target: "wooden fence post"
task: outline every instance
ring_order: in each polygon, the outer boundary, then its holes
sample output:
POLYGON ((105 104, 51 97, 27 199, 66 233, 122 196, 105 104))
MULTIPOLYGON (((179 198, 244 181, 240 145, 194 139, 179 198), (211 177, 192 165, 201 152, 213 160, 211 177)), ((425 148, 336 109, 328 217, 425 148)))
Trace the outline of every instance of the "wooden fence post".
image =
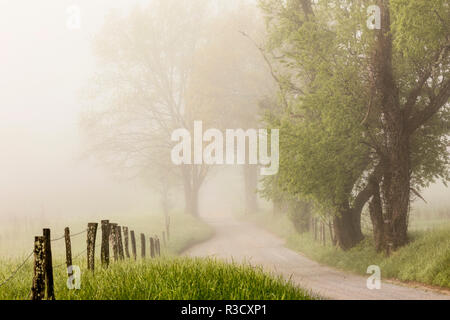
POLYGON ((108 267, 109 265, 109 241, 110 227, 109 220, 101 220, 102 239, 101 248, 101 263, 103 267, 108 267))
POLYGON ((55 300, 54 290, 53 271, 52 263, 51 240, 50 229, 47 228, 43 229, 44 245, 44 260, 45 278, 46 292, 47 300, 55 300))
POLYGON ((44 258, 44 236, 36 236, 34 244, 34 273, 31 294, 31 300, 43 300, 45 293, 45 278, 44 263, 45 265, 44 258))
POLYGON ((68 277, 72 276, 73 272, 71 270, 69 273, 69 266, 73 265, 72 264, 72 257, 71 244, 70 231, 69 227, 66 227, 65 229, 64 236, 65 240, 66 258, 66 264, 68 275, 68 277))
POLYGON ((146 252, 145 244, 146 246, 145 241, 145 235, 141 233, 140 238, 141 236, 141 257, 144 258, 145 258, 145 252, 146 254, 145 250, 146 252))
POLYGON ((117 226, 117 238, 118 242, 119 256, 120 260, 124 260, 124 250, 123 246, 122 237, 121 226, 117 226))
POLYGON ((161 242, 158 236, 157 240, 158 246, 158 256, 161 256, 161 242))
POLYGON ((128 231, 128 227, 124 227, 126 226, 122 227, 124 235, 124 240, 125 254, 127 258, 130 258, 129 247, 129 242, 128 231))
POLYGON ((333 233, 333 227, 332 222, 329 222, 329 230, 331 242, 334 247, 336 244, 336 240, 333 233))
POLYGON ((166 217, 166 226, 167 240, 170 241, 170 217, 168 214, 166 217))
POLYGON ((153 237, 150 237, 150 254, 151 258, 154 258, 155 256, 155 245, 153 237))
POLYGON ((323 236, 322 231, 323 231, 322 229, 322 225, 321 221, 319 221, 318 225, 319 233, 318 231, 319 235, 319 243, 322 243, 323 236))
POLYGON ((163 244, 165 248, 166 246, 166 236, 164 230, 162 233, 163 239, 163 244))
POLYGON ((136 242, 135 238, 135 234, 133 230, 130 231, 131 242, 132 252, 134 259, 135 260, 137 259, 136 242))
POLYGON ((156 253, 159 257, 160 255, 160 241, 158 237, 156 235, 155 239, 155 243, 156 253))
POLYGON ((88 223, 87 240, 87 264, 88 270, 94 271, 95 263, 95 245, 96 235, 98 223, 88 223))
POLYGON ((314 238, 315 242, 317 239, 317 222, 316 218, 313 218, 313 224, 314 238))
POLYGON ((326 246, 326 231, 325 224, 326 223, 322 222, 322 228, 323 232, 322 230, 323 237, 322 242, 323 240, 323 245, 326 246))
POLYGON ((113 250, 113 255, 115 263, 116 262, 118 261, 118 246, 117 248, 118 242, 117 244, 116 228, 117 224, 113 223, 110 223, 110 234, 109 238, 111 246, 113 250))

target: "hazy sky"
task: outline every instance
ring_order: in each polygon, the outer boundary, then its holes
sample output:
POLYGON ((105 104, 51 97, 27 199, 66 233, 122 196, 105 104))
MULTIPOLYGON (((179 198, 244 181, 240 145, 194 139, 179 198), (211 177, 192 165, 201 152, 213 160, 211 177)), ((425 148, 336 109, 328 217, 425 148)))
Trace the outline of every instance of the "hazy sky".
MULTIPOLYGON (((25 0, 0 0, 0 151, 0 217, 8 214, 21 215, 45 212, 49 214, 96 214, 109 211, 122 212, 141 210, 148 207, 152 191, 135 182, 113 181, 107 172, 88 161, 80 161, 81 147, 78 123, 81 105, 78 93, 92 74, 94 69, 90 46, 91 39, 102 24, 104 16, 110 9, 129 10, 138 3, 144 4, 150 1, 126 0, 90 0, 80 1, 46 0, 35 1, 25 0), (65 26, 68 18, 67 7, 78 5, 81 15, 81 29, 71 30, 65 26)), ((449 191, 440 187, 434 197, 439 201, 448 198, 449 191)))
POLYGON ((117 0, 73 1, 51 0, 34 1, 0 0, 0 151, 0 215, 12 213, 18 215, 44 211, 48 213, 94 213, 105 210, 124 210, 146 206, 146 197, 151 191, 142 187, 137 183, 118 183, 110 179, 108 173, 86 161, 79 161, 81 151, 78 121, 82 106, 78 95, 80 90, 93 72, 93 63, 90 48, 91 39, 102 24, 105 13, 112 8, 127 10, 137 3, 144 3, 149 1, 117 0), (80 7, 81 29, 70 30, 65 26, 69 15, 65 10, 73 4, 80 7))

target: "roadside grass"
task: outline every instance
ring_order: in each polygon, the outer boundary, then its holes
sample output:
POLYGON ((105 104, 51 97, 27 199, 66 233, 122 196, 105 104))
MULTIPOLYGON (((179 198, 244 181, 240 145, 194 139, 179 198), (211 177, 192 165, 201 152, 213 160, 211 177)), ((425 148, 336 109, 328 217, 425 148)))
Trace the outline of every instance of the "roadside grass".
MULTIPOLYGON (((69 290, 66 285, 67 275, 64 267, 55 269, 54 273, 55 285, 55 295, 57 300, 141 300, 202 299, 206 300, 213 299, 245 300, 250 299, 285 300, 307 300, 320 298, 282 279, 264 272, 260 269, 246 265, 230 264, 206 258, 162 257, 160 258, 112 263, 108 269, 99 268, 99 261, 96 261, 97 268, 94 274, 86 270, 85 259, 80 262, 81 271, 81 290, 69 290)), ((32 264, 30 260, 17 277, 0 288, 0 300, 29 299, 32 276, 32 264)), ((7 263, 0 266, 0 273, 3 274, 13 266, 7 263)))
MULTIPOLYGON (((355 247, 347 251, 332 246, 329 237, 325 246, 314 240, 312 234, 306 233, 301 235, 297 233, 291 223, 285 216, 275 217, 270 213, 262 212, 241 218, 255 223, 277 235, 285 239, 287 247, 304 254, 308 257, 323 264, 335 267, 339 269, 365 275, 369 265, 379 265, 382 278, 394 279, 406 282, 410 281, 447 288, 450 288, 450 224, 442 220, 440 224, 434 223, 440 227, 430 229, 410 232, 410 243, 388 256, 376 252, 371 234, 367 234, 365 239, 355 247)), ((420 223, 415 225, 420 228, 420 223)))
MULTIPOLYGON (((213 232, 211 227, 201 220, 185 214, 177 213, 171 215, 170 239, 166 240, 166 246, 162 238, 162 232, 164 228, 164 217, 160 215, 142 215, 123 217, 111 217, 110 221, 129 226, 130 230, 135 230, 137 253, 140 258, 140 233, 144 233, 146 237, 147 256, 149 245, 149 236, 158 235, 161 241, 161 247, 162 255, 166 257, 174 257, 193 244, 204 241, 212 236, 213 232)), ((14 246, 14 239, 9 239, 3 246, 4 251, 0 256, 0 284, 12 274, 32 251, 34 234, 28 234, 30 230, 26 229, 14 233, 18 239, 28 239, 28 241, 23 241, 23 245, 19 247, 14 246)), ((26 298, 31 287, 33 270, 32 271, 33 257, 31 256, 26 263, 8 283, 0 287, 0 299, 11 299, 26 298)), ((88 221, 82 222, 73 221, 71 225, 68 221, 73 236, 71 240, 73 264, 82 267, 86 262, 86 233, 74 235, 77 231, 85 229, 88 221)), ((61 274, 59 279, 65 279, 65 248, 64 239, 52 242, 52 249, 53 263, 55 275, 61 274)), ((63 233, 62 222, 51 224, 52 238, 59 238, 63 233)), ((101 234, 100 226, 97 232, 97 247, 95 251, 96 258, 100 259, 100 250, 101 234)), ((129 262, 129 268, 133 269, 132 265, 144 265, 139 262, 129 262)), ((32 227, 36 234, 41 234, 42 230, 36 227, 32 227)), ((96 261, 97 269, 100 265, 100 261, 96 261)), ((124 273, 123 278, 128 277, 124 273)), ((90 275, 86 274, 88 280, 90 275)))

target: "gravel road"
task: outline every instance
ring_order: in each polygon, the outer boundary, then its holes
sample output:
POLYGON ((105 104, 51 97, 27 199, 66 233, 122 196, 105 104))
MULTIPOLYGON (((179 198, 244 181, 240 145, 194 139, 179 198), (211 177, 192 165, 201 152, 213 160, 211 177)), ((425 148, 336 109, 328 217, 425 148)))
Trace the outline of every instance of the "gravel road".
POLYGON ((357 299, 361 300, 380 299, 402 300, 425 299, 443 299, 450 300, 450 295, 425 288, 415 288, 390 283, 382 280, 380 289, 367 289, 366 282, 368 277, 351 274, 321 265, 296 252, 284 247, 284 241, 261 228, 249 223, 239 221, 228 216, 215 216, 204 219, 215 229, 215 235, 209 240, 189 248, 184 254, 192 256, 203 256, 215 257, 229 261, 247 262, 253 265, 263 266, 265 270, 281 274, 285 279, 290 279, 301 287, 309 289, 325 298, 336 299, 357 299))

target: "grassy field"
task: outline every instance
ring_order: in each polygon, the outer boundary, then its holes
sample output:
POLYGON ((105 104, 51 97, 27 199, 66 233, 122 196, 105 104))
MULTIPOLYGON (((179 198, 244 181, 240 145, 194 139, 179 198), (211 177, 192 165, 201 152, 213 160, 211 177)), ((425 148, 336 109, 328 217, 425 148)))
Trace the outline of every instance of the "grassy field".
POLYGON ((348 251, 344 251, 332 246, 329 237, 325 246, 314 240, 310 233, 298 234, 294 229, 290 221, 285 217, 274 218, 271 213, 262 213, 246 216, 244 219, 254 222, 285 239, 287 247, 304 254, 310 258, 324 264, 360 274, 366 274, 368 265, 378 265, 381 270, 382 278, 396 279, 407 282, 412 281, 446 288, 450 288, 450 224, 448 220, 434 221, 427 221, 415 220, 413 230, 410 234, 411 242, 388 257, 375 251, 372 238, 370 234, 356 247, 348 251))
MULTIPOLYGON (((311 299, 316 297, 279 278, 249 266, 223 263, 215 260, 196 258, 181 258, 176 255, 195 243, 205 240, 212 235, 211 229, 203 221, 182 214, 172 216, 171 238, 167 245, 162 247, 162 257, 154 259, 125 260, 113 263, 106 269, 100 268, 99 247, 96 248, 96 269, 94 274, 86 270, 86 254, 82 251, 86 242, 86 233, 73 237, 73 264, 81 268, 81 290, 67 290, 67 275, 63 259, 64 247, 63 241, 52 242, 55 288, 56 299, 100 299, 104 300, 115 299, 255 299, 311 299)), ((10 281, 0 287, 0 300, 11 299, 28 299, 32 281, 33 258, 31 257, 10 281)), ((147 235, 161 234, 164 223, 160 217, 147 217, 143 216, 129 219, 136 228, 137 236, 141 231, 147 235)), ((26 257, 25 255, 0 259, 0 283, 7 279, 26 257)), ((137 241, 137 252, 140 253, 140 242, 137 241)), ((115 222, 121 223, 120 219, 112 217, 115 222)), ((77 227, 82 228, 81 224, 77 227)))
MULTIPOLYGON (((84 299, 108 300, 112 299, 131 300, 190 299, 294 299, 299 300, 312 299, 316 297, 277 277, 272 276, 249 266, 228 264, 210 259, 192 258, 161 257, 156 259, 114 263, 107 269, 98 268, 94 275, 85 269, 85 258, 79 263, 82 271, 80 290, 69 290, 66 285, 67 275, 64 267, 55 269, 55 292, 56 298, 61 300, 72 299, 84 299)), ((28 299, 30 293, 31 277, 31 262, 29 262, 22 273, 12 281, 0 289, 0 300, 11 299, 28 299)), ((14 263, 1 266, 1 273, 14 267, 14 263)))

